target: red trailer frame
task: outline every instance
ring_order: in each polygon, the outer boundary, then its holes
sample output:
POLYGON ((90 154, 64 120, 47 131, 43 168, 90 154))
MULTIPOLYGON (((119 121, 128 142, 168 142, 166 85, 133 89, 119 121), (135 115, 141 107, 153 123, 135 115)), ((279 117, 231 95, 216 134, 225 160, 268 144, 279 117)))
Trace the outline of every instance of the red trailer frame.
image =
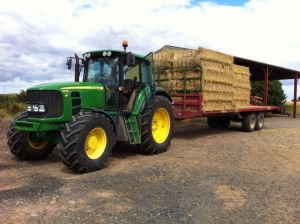
POLYGON ((170 94, 173 101, 173 105, 175 120, 178 121, 191 118, 198 117, 215 117, 219 116, 221 117, 228 116, 241 115, 245 113, 254 112, 269 112, 281 110, 279 106, 255 106, 255 105, 239 107, 234 110, 227 110, 203 111, 202 108, 203 97, 202 93, 198 94, 170 94))

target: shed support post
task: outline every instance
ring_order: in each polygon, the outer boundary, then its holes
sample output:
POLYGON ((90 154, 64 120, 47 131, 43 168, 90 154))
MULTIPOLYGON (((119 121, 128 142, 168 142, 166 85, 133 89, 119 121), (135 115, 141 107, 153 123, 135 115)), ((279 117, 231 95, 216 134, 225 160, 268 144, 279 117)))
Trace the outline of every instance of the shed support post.
POLYGON ((294 76, 294 94, 293 109, 293 118, 297 118, 296 117, 297 109, 296 111, 297 103, 297 83, 299 79, 299 74, 295 73, 294 76))
POLYGON ((264 106, 267 106, 268 96, 268 82, 269 70, 268 65, 264 70, 264 106))

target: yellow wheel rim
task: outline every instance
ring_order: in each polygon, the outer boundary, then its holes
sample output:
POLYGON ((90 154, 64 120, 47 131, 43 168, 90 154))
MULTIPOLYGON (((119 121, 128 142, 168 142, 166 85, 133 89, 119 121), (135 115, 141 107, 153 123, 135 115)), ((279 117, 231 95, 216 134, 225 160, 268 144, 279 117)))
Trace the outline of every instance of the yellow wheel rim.
POLYGON ((158 143, 163 143, 167 138, 169 134, 170 130, 170 117, 168 112, 163 108, 159 108, 155 113, 153 117, 152 124, 152 133, 154 140, 158 143))
POLYGON ((94 128, 89 134, 86 139, 85 147, 87 156, 91 159, 97 159, 103 154, 107 144, 107 137, 105 131, 101 128, 94 128))
POLYGON ((45 148, 49 142, 49 140, 43 139, 41 139, 37 141, 32 141, 30 140, 30 136, 28 133, 28 142, 31 147, 36 150, 41 150, 45 148))

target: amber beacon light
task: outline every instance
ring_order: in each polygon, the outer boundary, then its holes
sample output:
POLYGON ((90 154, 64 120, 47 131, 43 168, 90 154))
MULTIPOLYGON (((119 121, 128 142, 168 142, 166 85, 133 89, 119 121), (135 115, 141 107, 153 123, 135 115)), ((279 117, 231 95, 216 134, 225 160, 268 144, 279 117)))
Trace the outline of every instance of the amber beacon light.
POLYGON ((122 46, 125 48, 128 47, 128 41, 127 40, 123 40, 122 46))

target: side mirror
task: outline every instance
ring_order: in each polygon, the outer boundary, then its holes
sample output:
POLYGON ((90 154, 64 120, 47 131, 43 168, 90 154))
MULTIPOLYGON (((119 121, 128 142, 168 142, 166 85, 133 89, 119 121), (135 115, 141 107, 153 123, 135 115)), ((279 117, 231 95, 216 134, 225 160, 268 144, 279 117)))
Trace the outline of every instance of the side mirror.
POLYGON ((135 55, 131 53, 128 53, 127 55, 126 62, 127 66, 135 66, 135 55))
POLYGON ((68 69, 71 69, 72 65, 72 58, 67 58, 67 62, 66 65, 68 65, 68 69))

